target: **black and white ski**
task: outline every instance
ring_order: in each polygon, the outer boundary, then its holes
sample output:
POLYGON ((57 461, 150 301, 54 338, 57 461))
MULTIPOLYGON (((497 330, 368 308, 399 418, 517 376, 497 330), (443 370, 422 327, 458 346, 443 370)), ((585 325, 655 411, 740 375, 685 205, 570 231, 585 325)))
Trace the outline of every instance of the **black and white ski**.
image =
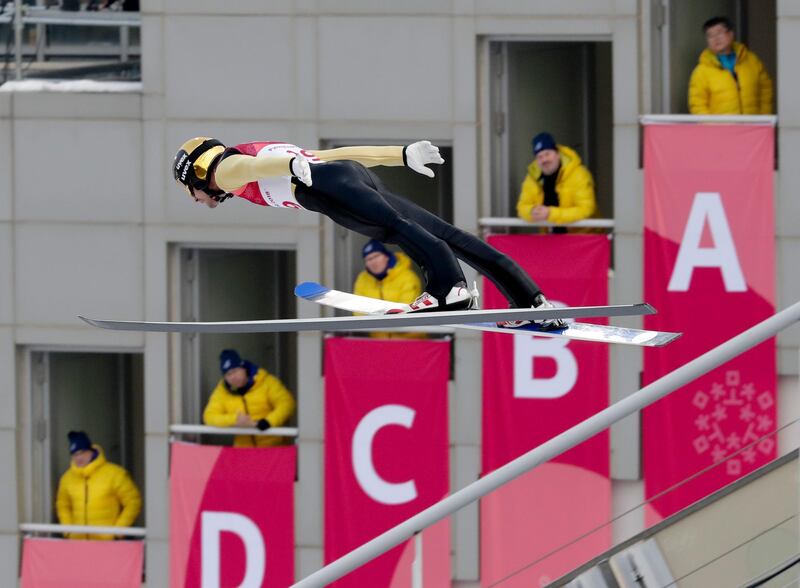
MULTIPOLYGON (((647 304, 558 308, 540 309, 508 309, 398 314, 387 315, 370 310, 373 314, 362 316, 243 321, 205 322, 164 322, 108 320, 79 317, 87 323, 100 328, 116 330, 158 332, 195 333, 237 333, 375 329, 412 326, 448 325, 473 323, 477 320, 493 322, 515 320, 529 320, 553 318, 574 318, 608 316, 625 316, 651 314, 656 311, 647 304)), ((316 288, 325 288, 315 283, 316 288)), ((304 288, 302 283, 297 289, 304 288)))
MULTIPOLYGON (((498 327, 497 322, 449 323, 443 321, 438 324, 459 328, 519 335, 554 337, 562 337, 578 340, 646 346, 663 346, 680 337, 680 333, 644 330, 576 322, 569 322, 565 329, 545 330, 534 324, 530 324, 517 327, 498 327)), ((300 298, 337 309, 371 315, 383 315, 389 310, 404 310, 407 305, 353 294, 328 288, 313 282, 305 282, 295 287, 295 294, 300 298)), ((468 311, 477 319, 484 319, 483 313, 489 311, 468 311)), ((415 316, 411 314, 397 314, 389 316, 415 316)), ((447 313, 430 313, 440 315, 447 313)))

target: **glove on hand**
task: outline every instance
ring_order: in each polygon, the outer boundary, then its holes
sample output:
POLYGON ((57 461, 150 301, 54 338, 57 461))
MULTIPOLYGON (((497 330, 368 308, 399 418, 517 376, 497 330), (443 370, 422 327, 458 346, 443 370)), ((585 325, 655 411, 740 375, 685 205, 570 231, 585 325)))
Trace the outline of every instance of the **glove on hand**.
POLYGON ((441 156, 438 148, 429 141, 423 140, 411 144, 403 148, 403 160, 406 165, 416 172, 431 178, 434 178, 434 171, 424 166, 430 164, 443 164, 444 160, 441 156))
POLYGON ((306 158, 301 155, 297 155, 290 160, 289 165, 291 175, 307 186, 311 187, 312 183, 310 165, 306 158))
POLYGON ((256 426, 260 431, 264 431, 270 428, 271 426, 270 422, 267 419, 263 418, 257 421, 256 426))

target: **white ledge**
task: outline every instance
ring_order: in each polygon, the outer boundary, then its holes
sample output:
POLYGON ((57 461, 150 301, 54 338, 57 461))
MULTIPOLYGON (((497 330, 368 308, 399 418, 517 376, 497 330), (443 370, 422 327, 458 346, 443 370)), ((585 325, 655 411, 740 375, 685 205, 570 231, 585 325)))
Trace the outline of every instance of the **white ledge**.
POLYGON ((677 114, 670 114, 666 115, 643 115, 639 117, 641 125, 658 124, 674 124, 686 123, 691 124, 695 123, 756 124, 773 126, 777 125, 778 117, 775 115, 699 115, 677 114))
POLYGON ((92 526, 88 525, 67 525, 53 524, 31 523, 23 523, 19 525, 20 531, 27 533, 76 533, 99 534, 109 534, 121 536, 138 537, 145 537, 147 529, 139 527, 92 526))
POLYGON ((174 424, 170 426, 170 433, 186 434, 234 435, 278 436, 295 437, 298 435, 298 429, 290 427, 276 427, 261 431, 256 428, 236 427, 216 427, 204 425, 178 424, 174 424))

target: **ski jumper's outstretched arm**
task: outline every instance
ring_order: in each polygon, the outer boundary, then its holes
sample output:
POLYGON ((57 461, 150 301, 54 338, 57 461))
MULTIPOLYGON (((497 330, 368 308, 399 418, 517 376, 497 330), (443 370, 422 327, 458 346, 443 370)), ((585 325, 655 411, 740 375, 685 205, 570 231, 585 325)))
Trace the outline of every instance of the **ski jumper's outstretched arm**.
MULTIPOLYGON (((433 177, 434 173, 426 165, 432 163, 444 163, 437 148, 428 141, 419 141, 407 146, 355 146, 324 150, 309 150, 308 153, 324 162, 346 160, 355 161, 367 167, 381 166, 401 166, 405 165, 426 176, 433 177)), ((227 157, 220 162, 215 173, 216 184, 222 189, 228 192, 234 191, 250 182, 263 178, 290 175, 297 175, 295 170, 291 168, 294 156, 286 155, 278 155, 267 157, 256 157, 249 155, 235 154, 227 157)))
POLYGON ((366 167, 381 166, 404 166, 403 146, 351 146, 332 149, 310 151, 314 156, 326 162, 346 160, 358 162, 366 167))

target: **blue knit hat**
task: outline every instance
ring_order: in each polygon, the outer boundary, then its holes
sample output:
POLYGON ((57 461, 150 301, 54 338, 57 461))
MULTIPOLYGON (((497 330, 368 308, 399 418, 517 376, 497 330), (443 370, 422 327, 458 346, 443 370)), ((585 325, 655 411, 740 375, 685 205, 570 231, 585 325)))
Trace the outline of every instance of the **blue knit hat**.
POLYGON ((547 132, 542 132, 535 136, 532 141, 532 147, 534 156, 545 149, 557 150, 557 145, 553 136, 547 132))
POLYGON ((69 453, 74 454, 79 451, 92 449, 92 444, 90 439, 84 431, 70 431, 67 436, 69 441, 69 453))
POLYGON ((223 375, 230 370, 244 365, 244 362, 236 350, 226 349, 220 353, 220 369, 223 375))
POLYGON ((392 256, 391 252, 387 249, 383 243, 375 239, 371 239, 366 243, 362 249, 362 257, 365 258, 372 253, 377 252, 382 253, 390 257, 392 256))

